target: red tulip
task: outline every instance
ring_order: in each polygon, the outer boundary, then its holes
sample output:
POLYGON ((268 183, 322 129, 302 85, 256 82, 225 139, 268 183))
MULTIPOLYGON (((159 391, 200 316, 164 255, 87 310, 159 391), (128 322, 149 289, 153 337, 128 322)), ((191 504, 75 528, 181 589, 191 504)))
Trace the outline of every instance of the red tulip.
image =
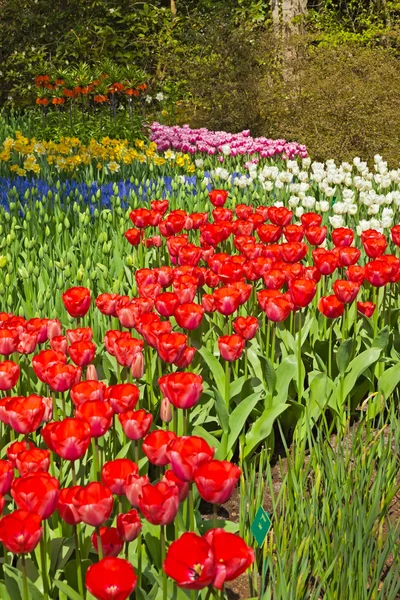
POLYGON ((274 322, 281 322, 285 320, 289 315, 293 307, 292 303, 286 298, 282 294, 280 296, 273 298, 266 302, 264 310, 268 319, 274 322))
POLYGON ((220 207, 224 205, 228 197, 228 192, 225 190, 212 190, 209 194, 209 198, 212 205, 216 207, 220 207))
POLYGON ((361 234, 361 238, 364 249, 368 257, 375 259, 383 254, 387 247, 387 242, 386 237, 382 234, 376 231, 372 230, 368 230, 361 234))
POLYGON ((36 375, 42 382, 46 383, 46 373, 48 369, 52 366, 60 363, 65 365, 66 361, 66 357, 65 354, 51 350, 43 350, 37 355, 32 358, 32 365, 36 375))
POLYGON ((174 293, 168 292, 164 292, 157 297, 155 301, 155 307, 159 314, 165 317, 169 317, 173 315, 180 303, 179 297, 174 293))
POLYGON ((47 428, 48 430, 50 446, 45 437, 45 440, 50 449, 55 452, 65 460, 74 461, 81 458, 86 452, 90 444, 91 438, 91 428, 89 423, 80 419, 74 418, 67 418, 60 422, 50 423, 41 431, 44 438, 46 435, 47 428))
POLYGON ((179 538, 172 543, 168 549, 167 555, 163 566, 165 573, 176 582, 179 587, 191 590, 200 590, 212 584, 216 573, 216 568, 214 555, 210 544, 202 537, 194 533, 186 532, 179 538))
POLYGON ((293 216, 293 212, 284 207, 277 207, 273 206, 268 208, 268 217, 273 224, 278 225, 282 227, 286 227, 290 222, 293 216))
POLYGON ((97 400, 103 402, 106 389, 106 385, 102 382, 97 381, 93 380, 85 380, 87 381, 82 381, 72 386, 70 393, 73 403, 77 406, 84 403, 84 402, 97 400))
POLYGON ((213 297, 215 302, 216 310, 221 314, 227 316, 232 314, 238 309, 240 302, 240 291, 231 285, 227 287, 223 287, 218 289, 213 292, 213 297))
POLYGON ((80 517, 83 522, 94 527, 98 527, 106 522, 111 515, 113 507, 113 496, 111 490, 97 482, 92 482, 78 491, 73 499, 73 503, 80 517))
MULTIPOLYGON (((163 334, 167 334, 171 333, 172 329, 172 325, 170 321, 150 320, 151 321, 137 327, 143 337, 148 345, 153 348, 157 348, 158 342, 158 338, 163 334)), ((159 317, 154 314, 153 317, 159 317)), ((144 314, 143 319, 147 316, 144 314)))
POLYGON ((116 459, 105 463, 102 469, 102 481, 104 485, 111 489, 113 493, 120 496, 125 494, 126 480, 131 473, 138 476, 139 472, 137 464, 128 459, 120 458, 122 459, 116 459))
POLYGON ((123 332, 116 330, 108 330, 105 335, 104 342, 105 348, 108 353, 113 356, 115 355, 114 348, 116 340, 122 338, 126 338, 128 339, 132 337, 129 332, 123 332))
POLYGON ((183 481, 178 477, 175 474, 172 470, 166 470, 163 476, 162 481, 170 485, 174 485, 178 488, 179 492, 178 496, 179 498, 179 502, 183 502, 187 498, 189 490, 189 483, 183 481))
POLYGON ((355 265, 358 261, 361 254, 360 250, 354 247, 340 247, 339 252, 339 262, 340 266, 346 266, 355 265))
POLYGON ((44 413, 46 408, 42 397, 37 395, 32 395, 27 397, 18 397, 12 398, 7 402, 6 407, 8 418, 8 422, 13 429, 18 433, 26 435, 35 431, 38 429, 43 419, 44 413))
POLYGON ((109 557, 101 560, 97 563, 91 565, 86 572, 86 586, 90 593, 98 600, 126 600, 135 589, 137 578, 131 564, 126 560, 114 557, 109 557))
POLYGON ((396 246, 400 246, 400 225, 395 225, 391 230, 391 237, 393 242, 396 246))
POLYGON ((312 226, 321 226, 322 222, 322 216, 318 214, 311 212, 309 213, 304 213, 300 218, 302 224, 304 228, 308 228, 312 226))
POLYGON ((164 482, 159 482, 154 485, 148 484, 143 486, 139 500, 139 507, 146 520, 155 525, 167 525, 173 522, 178 511, 179 505, 179 491, 177 486, 171 485, 164 482))
POLYGON ((286 281, 286 277, 284 272, 279 269, 270 269, 264 273, 263 276, 264 283, 267 289, 280 290, 284 285, 286 281))
POLYGON ((91 342, 93 338, 93 331, 91 327, 81 327, 73 329, 66 329, 66 336, 70 344, 73 344, 77 342, 91 342))
POLYGON ((365 269, 365 276, 369 283, 375 287, 382 287, 386 285, 389 281, 392 273, 392 269, 390 265, 383 261, 378 260, 374 260, 366 264, 365 269))
POLYGON ((32 512, 37 512, 44 520, 49 518, 57 508, 59 493, 60 482, 55 478, 46 472, 37 472, 35 473, 29 473, 13 481, 11 488, 11 495, 18 508, 32 512))
POLYGON ((114 354, 119 364, 124 367, 131 367, 134 357, 138 354, 142 352, 144 345, 143 340, 136 339, 131 337, 129 338, 123 338, 121 337, 115 340, 114 347, 114 354))
POLYGON ((148 209, 142 208, 132 210, 129 216, 132 221, 134 225, 140 229, 144 229, 151 225, 152 217, 152 211, 148 209))
POLYGON ((186 303, 178 306, 174 314, 176 320, 179 327, 186 329, 193 330, 199 327, 203 318, 205 311, 203 307, 195 303, 186 303))
POLYGON ((173 289, 180 299, 180 303, 188 303, 193 302, 197 291, 198 286, 198 282, 196 278, 192 276, 188 275, 183 275, 173 280, 173 289))
POLYGON ((51 348, 54 352, 58 352, 63 354, 66 355, 68 351, 68 344, 66 336, 56 336, 50 340, 50 344, 51 348))
POLYGON ((40 344, 48 340, 47 331, 48 319, 33 318, 27 321, 26 326, 26 333, 36 336, 36 342, 40 344))
POLYGON ((3 517, 0 521, 0 540, 8 550, 16 554, 27 554, 33 551, 38 544, 42 535, 42 530, 41 523, 42 519, 40 515, 34 512, 23 510, 15 510, 15 511, 3 517))
POLYGON ((203 538, 209 543, 213 553, 216 566, 216 571, 212 585, 218 589, 223 589, 225 582, 234 580, 248 569, 255 560, 255 555, 253 549, 247 545, 243 539, 238 535, 227 532, 221 528, 209 530, 203 538))
MULTIPOLYGON (((35 351, 38 340, 38 333, 35 331, 24 331, 19 334, 17 349, 17 351, 21 354, 27 355, 32 353, 35 351)), ((48 327, 44 326, 46 339, 47 337, 47 328, 48 327)))
POLYGON ((178 333, 164 333, 159 336, 157 340, 157 350, 160 357, 163 361, 170 364, 179 361, 185 351, 187 339, 186 335, 178 333))
POLYGON ((138 513, 135 509, 131 509, 130 511, 124 514, 118 514, 116 524, 117 531, 119 536, 123 541, 128 542, 134 541, 139 535, 142 529, 141 521, 138 513))
POLYGON ((144 357, 142 352, 138 352, 140 353, 135 354, 132 361, 131 366, 131 374, 134 379, 141 379, 143 376, 145 371, 144 362, 144 357))
POLYGON ((321 226, 309 226, 305 231, 305 235, 309 244, 314 246, 318 246, 322 244, 326 238, 327 232, 327 227, 325 226, 319 227, 321 226))
POLYGON ((201 301, 202 301, 202 305, 205 311, 208 312, 215 312, 216 310, 216 305, 214 297, 212 294, 203 294, 201 301))
POLYGON ((349 281, 352 281, 361 285, 364 282, 365 278, 365 268, 361 266, 353 265, 348 268, 346 272, 346 276, 349 281))
POLYGON ((306 255, 308 251, 307 245, 304 243, 293 242, 289 243, 281 244, 280 249, 280 253, 282 261, 286 263, 296 263, 302 260, 306 255))
POLYGON ((296 306, 303 308, 309 305, 313 299, 316 293, 317 288, 316 284, 313 280, 300 278, 292 280, 289 285, 289 290, 292 302, 296 306))
POLYGON ((75 417, 89 423, 91 437, 98 438, 103 436, 110 429, 114 412, 109 402, 98 400, 90 400, 84 402, 77 407, 75 411, 75 417))
POLYGON ((118 415, 118 418, 125 434, 128 438, 135 441, 143 438, 148 432, 152 423, 152 414, 142 409, 136 411, 130 410, 127 411, 118 415))
POLYGON ((365 302, 357 302, 357 310, 362 314, 369 318, 371 318, 375 310, 376 306, 373 302, 367 301, 365 302))
POLYGON ((337 247, 343 248, 346 247, 350 247, 353 242, 354 238, 354 233, 351 229, 347 228, 338 228, 332 231, 332 238, 333 244, 337 247))
MULTIPOLYGON (((9 460, 13 467, 15 467, 18 454, 21 452, 34 449, 36 446, 32 442, 23 440, 25 441, 18 441, 14 442, 7 447, 6 451, 8 460, 9 460)), ((0 494, 2 494, 1 489, 1 474, 3 471, 1 466, 3 461, 0 462, 0 494)), ((9 484, 11 485, 12 476, 9 484)), ((4 461, 6 463, 8 461, 4 461)))
POLYGON ((360 285, 354 282, 345 280, 336 280, 333 284, 333 290, 335 295, 340 302, 346 303, 350 303, 354 301, 360 289, 360 285))
POLYGON ((105 398, 111 405, 115 413, 122 413, 134 409, 139 399, 139 389, 134 384, 128 383, 120 384, 110 386, 106 389, 105 398))
POLYGON ((243 337, 247 341, 252 339, 255 337, 259 327, 258 319, 252 316, 246 317, 237 317, 233 322, 233 329, 235 333, 243 337))
POLYGON ((150 203, 153 210, 163 215, 168 209, 169 205, 169 201, 165 199, 166 200, 154 200, 150 203))
POLYGON ((302 242, 304 235, 304 229, 302 225, 288 225, 284 230, 284 235, 288 243, 289 242, 302 242))
POLYGON ((0 329, 0 355, 7 356, 17 351, 18 341, 18 334, 14 331, 7 329, 0 329))
POLYGON ((252 285, 247 283, 243 281, 236 281, 231 284, 232 287, 236 289, 240 292, 239 303, 241 305, 246 303, 249 299, 251 295, 252 291, 252 285))
POLYGON ((71 358, 73 362, 77 365, 81 367, 85 367, 93 361, 96 351, 96 347, 94 343, 89 341, 83 341, 79 342, 76 342, 69 346, 68 351, 71 358))
POLYGON ((95 302, 97 307, 101 313, 110 316, 116 316, 116 306, 118 295, 114 294, 103 293, 97 297, 95 302))
POLYGON ((221 336, 218 340, 218 346, 221 356, 226 360, 231 362, 239 359, 243 353, 245 344, 245 339, 240 335, 235 334, 231 335, 221 336))
POLYGON ((167 452, 172 470, 181 481, 192 482, 196 471, 200 465, 211 460, 214 455, 214 448, 211 448, 203 438, 195 436, 184 436, 172 440, 168 445, 167 452))
POLYGON ((206 501, 215 504, 223 504, 230 498, 241 474, 241 470, 235 465, 229 462, 225 461, 212 460, 201 465, 195 474, 194 480, 201 497, 206 501))
POLYGON ((215 223, 222 221, 232 221, 233 219, 233 211, 227 208, 223 207, 218 207, 213 210, 212 211, 212 215, 215 223))
POLYGON ((326 317, 331 319, 339 317, 344 313, 345 304, 339 301, 335 295, 329 295, 331 296, 321 297, 318 303, 318 308, 321 313, 326 317))
POLYGON ((35 449, 30 449, 19 452, 16 458, 16 467, 20 475, 22 476, 28 473, 42 472, 46 472, 49 470, 50 462, 50 455, 49 451, 44 449, 34 448, 35 449))
POLYGON ((67 311, 72 317, 76 318, 80 318, 86 315, 90 307, 91 297, 90 291, 86 288, 82 287, 72 287, 62 294, 62 299, 64 304, 67 311))
POLYGON ((81 522, 81 518, 75 505, 74 500, 78 492, 83 489, 82 486, 77 485, 69 488, 65 488, 60 491, 57 508, 61 518, 65 522, 70 525, 75 525, 81 522))
POLYGON ((276 243, 280 238, 282 234, 282 228, 279 226, 271 224, 266 224, 257 228, 257 233, 261 241, 265 243, 272 244, 276 243))
POLYGON ((45 381, 53 391, 64 392, 71 388, 76 383, 80 381, 81 373, 81 368, 66 364, 56 363, 47 369, 44 373, 45 381))
POLYGON ((9 492, 14 477, 13 462, 6 460, 0 460, 0 492, 1 496, 5 496, 9 492))
POLYGON ((128 476, 126 484, 126 496, 131 505, 135 507, 139 507, 139 499, 142 493, 142 488, 150 483, 148 476, 144 476, 140 477, 134 474, 128 476))
POLYGON ((329 275, 333 273, 337 268, 339 263, 338 256, 332 251, 328 251, 322 248, 318 248, 312 251, 313 260, 315 265, 322 275, 329 275))
POLYGON ((58 337, 62 335, 62 327, 60 321, 57 319, 48 319, 47 322, 47 338, 51 341, 54 337, 58 337))
POLYGON ((180 369, 184 369, 188 367, 192 362, 196 352, 196 350, 194 347, 190 347, 186 346, 183 353, 179 360, 175 361, 174 365, 180 369))
POLYGON ((165 397, 167 397, 171 404, 177 408, 186 409, 193 407, 199 400, 203 390, 202 381, 202 376, 188 372, 184 373, 178 372, 162 376, 158 381, 161 391, 165 397))
POLYGON ((16 384, 19 378, 20 372, 20 367, 15 363, 11 361, 0 362, 0 391, 6 391, 12 389, 16 384))
POLYGON ((140 230, 135 228, 130 228, 132 229, 127 230, 124 235, 129 243, 133 246, 137 246, 140 244, 141 238, 141 232, 140 230))
MULTIPOLYGON (((124 545, 124 541, 120 537, 116 528, 112 527, 109 528, 104 526, 99 529, 99 532, 101 541, 102 549, 104 557, 116 557, 122 550, 124 545)), ((97 553, 98 551, 98 536, 97 532, 94 532, 91 537, 92 544, 97 553)))
POLYGON ((171 431, 167 431, 160 429, 148 434, 143 440, 142 449, 145 454, 151 463, 160 466, 164 466, 169 463, 169 458, 166 452, 167 447, 170 441, 171 441, 177 437, 175 433, 171 431))

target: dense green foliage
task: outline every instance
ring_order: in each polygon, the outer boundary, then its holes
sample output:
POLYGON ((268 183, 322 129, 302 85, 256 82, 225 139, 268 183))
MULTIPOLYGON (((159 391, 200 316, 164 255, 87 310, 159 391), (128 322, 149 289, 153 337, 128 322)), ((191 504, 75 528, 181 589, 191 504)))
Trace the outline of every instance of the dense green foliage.
POLYGON ((398 70, 399 29, 398 25, 399 7, 395 2, 371 2, 364 0, 309 2, 307 13, 295 18, 297 24, 289 36, 288 27, 272 24, 271 3, 261 0, 198 0, 156 0, 151 3, 139 3, 132 0, 93 0, 82 4, 79 0, 35 1, 0 0, 3 21, 0 30, 0 104, 24 108, 33 104, 37 95, 32 80, 39 72, 63 73, 66 67, 87 65, 100 68, 104 61, 111 60, 117 65, 134 67, 144 73, 150 94, 161 91, 165 94, 164 115, 155 115, 152 106, 144 106, 144 117, 161 119, 170 124, 175 122, 233 131, 251 127, 252 134, 278 138, 283 137, 305 143, 315 158, 349 159, 355 155, 366 157, 380 152, 393 164, 398 163, 396 103, 400 93, 398 70))

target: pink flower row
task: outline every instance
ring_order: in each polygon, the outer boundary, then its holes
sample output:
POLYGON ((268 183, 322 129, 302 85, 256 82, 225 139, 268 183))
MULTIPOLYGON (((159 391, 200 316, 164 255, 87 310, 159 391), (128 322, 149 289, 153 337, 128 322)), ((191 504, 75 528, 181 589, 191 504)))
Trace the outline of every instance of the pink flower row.
POLYGON ((284 158, 292 159, 298 156, 305 159, 308 155, 306 146, 295 142, 288 142, 283 139, 274 140, 263 137, 255 138, 251 137, 249 129, 235 134, 219 131, 210 131, 206 128, 192 129, 187 125, 181 126, 167 126, 154 122, 151 127, 151 140, 157 144, 158 151, 174 150, 192 154, 199 152, 211 155, 221 153, 233 156, 242 155, 258 155, 262 158, 269 158, 280 154, 284 158))

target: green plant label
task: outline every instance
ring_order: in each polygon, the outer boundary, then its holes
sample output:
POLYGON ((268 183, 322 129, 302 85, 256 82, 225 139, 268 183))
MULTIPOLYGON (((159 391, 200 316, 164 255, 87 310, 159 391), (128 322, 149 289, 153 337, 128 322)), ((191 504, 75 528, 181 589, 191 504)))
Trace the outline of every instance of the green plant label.
POLYGON ((271 519, 268 514, 263 508, 264 507, 259 507, 254 520, 251 526, 251 530, 259 546, 262 546, 269 531, 272 525, 271 519))

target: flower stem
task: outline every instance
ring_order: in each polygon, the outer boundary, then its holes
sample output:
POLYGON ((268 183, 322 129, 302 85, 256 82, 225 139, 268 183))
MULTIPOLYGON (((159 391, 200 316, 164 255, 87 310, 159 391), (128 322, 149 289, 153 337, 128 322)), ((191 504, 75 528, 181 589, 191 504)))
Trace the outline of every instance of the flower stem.
POLYGON ((166 554, 165 530, 165 526, 162 525, 161 528, 160 536, 161 542, 161 566, 163 577, 162 575, 163 583, 163 600, 167 600, 167 576, 163 566, 165 560, 166 554))
POLYGON ((96 527, 96 532, 98 544, 98 552, 99 560, 102 560, 103 556, 102 542, 101 539, 100 531, 99 527, 96 527))
POLYGON ((193 489, 193 485, 191 482, 189 485, 188 499, 189 501, 189 530, 190 532, 194 532, 194 526, 195 528, 194 519, 194 506, 193 489))
POLYGON ((25 556, 23 553, 21 556, 22 573, 23 581, 23 600, 29 600, 28 587, 27 575, 26 570, 25 556))
POLYGON ((97 442, 95 438, 92 438, 91 442, 92 444, 93 461, 94 467, 94 473, 96 481, 100 481, 99 465, 98 456, 98 450, 96 446, 96 442, 97 442))
POLYGON ((218 506, 217 504, 213 504, 213 527, 216 528, 217 528, 217 522, 218 510, 218 506))
POLYGON ((44 520, 43 525, 43 533, 42 537, 40 541, 41 568, 42 572, 43 590, 43 600, 48 600, 49 587, 47 575, 47 568, 46 545, 46 523, 44 520))
POLYGON ((74 532, 74 536, 76 556, 77 569, 78 581, 78 587, 80 595, 83 597, 83 587, 82 568, 80 552, 79 541, 77 529, 77 525, 74 525, 73 528, 74 532))

